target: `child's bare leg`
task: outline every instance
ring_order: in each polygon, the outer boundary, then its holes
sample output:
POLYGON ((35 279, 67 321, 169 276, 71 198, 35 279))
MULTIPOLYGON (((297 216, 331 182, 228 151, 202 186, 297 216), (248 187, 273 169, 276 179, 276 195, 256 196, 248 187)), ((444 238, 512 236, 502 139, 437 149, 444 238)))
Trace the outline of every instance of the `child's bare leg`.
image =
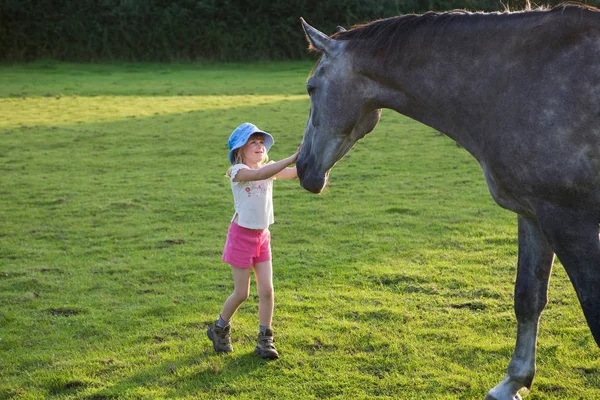
POLYGON ((254 352, 264 359, 277 359, 279 355, 274 345, 273 333, 271 327, 274 304, 274 295, 272 277, 272 265, 271 261, 267 261, 255 264, 254 271, 257 284, 257 289, 259 297, 259 315, 260 329, 256 347, 254 352))
POLYGON ((231 329, 229 325, 230 320, 240 306, 249 296, 250 276, 250 268, 240 268, 232 266, 232 272, 234 283, 234 291, 226 301, 218 320, 208 328, 207 333, 209 339, 213 342, 213 346, 216 352, 221 353, 229 353, 233 351, 233 347, 231 343, 231 329))
POLYGON ((261 326, 267 327, 271 327, 274 307, 274 295, 272 275, 272 263, 271 260, 255 264, 254 268, 254 272, 257 285, 257 290, 259 298, 259 322, 261 326))
POLYGON ((234 283, 234 291, 225 302, 220 317, 226 321, 230 321, 232 317, 244 301, 248 300, 250 285, 250 268, 240 268, 233 266, 231 266, 234 283))

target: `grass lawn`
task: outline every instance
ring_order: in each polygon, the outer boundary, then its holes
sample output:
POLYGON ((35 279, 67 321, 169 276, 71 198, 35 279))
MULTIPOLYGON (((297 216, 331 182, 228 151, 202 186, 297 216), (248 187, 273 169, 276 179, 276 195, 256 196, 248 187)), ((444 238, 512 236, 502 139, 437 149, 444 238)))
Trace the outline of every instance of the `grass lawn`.
MULTIPOLYGON (((269 363, 252 355, 258 329, 256 288, 233 320, 233 354, 215 355, 205 332, 232 289, 230 269, 220 258, 233 206, 227 178, 227 138, 235 126, 248 120, 275 135, 270 157, 276 160, 292 154, 301 140, 310 107, 304 85, 313 63, 187 65, 82 65, 42 63, 0 66, 0 399, 165 399, 480 399, 503 378, 513 349, 517 326, 511 304, 517 257, 516 216, 493 204, 476 161, 449 138, 387 109, 375 131, 362 140, 331 172, 329 188, 318 197, 301 189, 297 181, 277 181, 274 193, 276 223, 272 227, 276 305, 274 325, 280 359, 269 363)), ((529 399, 600 399, 600 355, 563 268, 557 261, 551 283, 549 304, 542 317, 538 347, 538 374, 529 399)))

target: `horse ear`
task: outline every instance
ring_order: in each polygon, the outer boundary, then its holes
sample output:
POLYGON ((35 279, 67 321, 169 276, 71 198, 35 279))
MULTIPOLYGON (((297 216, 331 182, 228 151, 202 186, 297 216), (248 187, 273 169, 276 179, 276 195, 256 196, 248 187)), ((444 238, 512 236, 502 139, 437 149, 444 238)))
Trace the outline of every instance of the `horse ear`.
POLYGON ((338 25, 336 28, 337 30, 337 32, 344 32, 347 30, 343 27, 338 25))
POLYGON ((320 52, 329 53, 333 46, 333 39, 316 29, 311 26, 301 17, 301 23, 307 38, 310 44, 310 48, 316 50, 320 52))

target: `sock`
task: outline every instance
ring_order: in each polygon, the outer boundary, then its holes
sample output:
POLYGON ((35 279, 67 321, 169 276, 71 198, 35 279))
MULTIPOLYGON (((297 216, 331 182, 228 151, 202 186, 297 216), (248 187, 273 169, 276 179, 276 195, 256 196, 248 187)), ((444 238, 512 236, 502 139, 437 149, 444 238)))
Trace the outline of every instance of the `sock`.
POLYGON ((230 321, 227 321, 222 318, 220 314, 219 317, 217 321, 216 320, 216 325, 221 328, 224 328, 228 326, 230 321))
POLYGON ((264 334, 267 329, 271 329, 271 328, 270 324, 269 326, 260 325, 259 328, 259 332, 260 334, 264 334))

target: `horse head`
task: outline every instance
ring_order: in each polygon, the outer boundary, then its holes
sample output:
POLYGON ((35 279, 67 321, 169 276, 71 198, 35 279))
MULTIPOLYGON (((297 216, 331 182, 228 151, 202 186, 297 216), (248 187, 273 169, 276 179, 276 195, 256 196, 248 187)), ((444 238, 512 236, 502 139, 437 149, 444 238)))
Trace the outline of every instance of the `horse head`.
POLYGON ((381 111, 374 97, 377 92, 376 83, 358 68, 359 63, 350 51, 345 51, 345 42, 328 36, 309 25, 302 18, 302 24, 311 49, 322 54, 307 82, 307 89, 311 102, 310 114, 305 130, 302 148, 296 164, 301 186, 314 193, 320 193, 326 185, 330 169, 350 150, 357 141, 374 129, 380 118, 381 111))

